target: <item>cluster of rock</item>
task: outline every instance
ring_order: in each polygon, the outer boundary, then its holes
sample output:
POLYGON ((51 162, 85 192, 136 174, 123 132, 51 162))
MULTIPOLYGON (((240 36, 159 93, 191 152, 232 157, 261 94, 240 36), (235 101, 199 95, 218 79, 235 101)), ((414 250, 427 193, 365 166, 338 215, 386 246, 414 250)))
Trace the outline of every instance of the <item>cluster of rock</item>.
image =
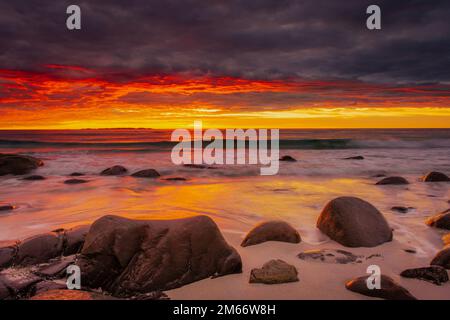
MULTIPOLYGON (((424 176, 420 178, 421 181, 426 182, 450 182, 450 178, 445 174, 440 172, 436 172, 434 171, 428 173, 424 176)), ((410 184, 408 180, 402 177, 398 176, 391 176, 382 179, 375 184, 378 185, 405 185, 410 184)))

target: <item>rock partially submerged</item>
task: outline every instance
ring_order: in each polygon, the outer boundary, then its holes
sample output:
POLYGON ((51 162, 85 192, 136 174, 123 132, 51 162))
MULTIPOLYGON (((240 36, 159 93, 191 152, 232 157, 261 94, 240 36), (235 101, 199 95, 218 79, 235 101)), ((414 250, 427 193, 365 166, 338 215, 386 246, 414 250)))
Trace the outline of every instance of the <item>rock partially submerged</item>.
POLYGON ((398 206, 395 206, 391 207, 391 210, 396 212, 403 213, 407 213, 411 210, 416 209, 413 207, 398 206))
POLYGON ((0 154, 0 176, 9 174, 18 175, 22 175, 30 173, 32 170, 36 169, 44 164, 42 160, 29 156, 20 155, 14 154, 0 154))
POLYGON ((310 250, 302 252, 298 256, 301 260, 317 262, 329 263, 338 264, 347 264, 362 263, 364 257, 360 255, 355 255, 350 252, 344 250, 336 249, 338 250, 332 249, 316 249, 314 250, 310 250))
POLYGON ((171 177, 167 178, 163 179, 163 180, 168 181, 186 181, 189 179, 182 177, 171 177))
POLYGON ((254 245, 268 241, 277 241, 293 243, 297 243, 301 242, 301 238, 298 232, 289 224, 283 221, 277 221, 272 221, 264 222, 254 227, 246 236, 241 245, 243 247, 254 245))
POLYGON ((38 181, 47 179, 43 176, 39 175, 32 175, 22 178, 22 180, 29 181, 38 181))
POLYGON ((431 172, 422 177, 422 179, 423 182, 449 182, 450 180, 450 179, 446 174, 439 172, 431 172))
POLYGON ((392 231, 383 215, 371 204, 361 199, 353 197, 339 197, 329 202, 324 208, 317 221, 317 227, 332 239, 347 247, 373 247, 392 240, 392 231))
POLYGON ((367 282, 370 276, 368 275, 348 281, 345 286, 348 290, 364 295, 371 297, 375 297, 390 300, 417 300, 409 291, 397 284, 394 280, 387 276, 381 275, 381 289, 369 289, 367 282))
POLYGON ((76 177, 80 176, 84 176, 86 174, 78 172, 74 172, 72 173, 68 176, 76 177))
POLYGON ((118 165, 116 165, 112 167, 106 169, 101 172, 101 175, 105 175, 109 176, 120 175, 126 174, 128 171, 125 167, 118 165))
POLYGON ((14 206, 10 204, 0 204, 0 212, 6 211, 10 211, 16 208, 14 207, 16 206, 14 206))
POLYGON ((291 156, 287 155, 283 156, 279 159, 279 161, 290 162, 296 162, 297 160, 291 156))
POLYGON ((287 263, 282 260, 271 260, 266 263, 259 269, 252 269, 251 272, 249 282, 252 283, 275 284, 294 282, 299 281, 298 277, 298 273, 295 266, 291 265, 287 263))
POLYGON ((405 179, 405 178, 397 176, 390 176, 392 177, 387 177, 377 182, 376 185, 406 185, 410 183, 405 179))
POLYGON ((64 181, 64 184, 72 185, 77 184, 82 184, 90 182, 88 180, 80 179, 69 179, 64 181))
POLYGON ((431 267, 416 268, 404 270, 400 275, 407 278, 414 278, 424 280, 432 283, 436 285, 440 285, 449 281, 447 272, 444 267, 438 266, 429 266, 431 267))
POLYGON ((364 157, 359 155, 360 156, 353 156, 344 158, 344 160, 362 160, 366 159, 364 157))
POLYGON ((437 253, 431 262, 430 265, 435 265, 443 267, 447 269, 450 269, 450 245, 446 245, 442 250, 437 253))
POLYGON ((242 272, 241 258, 235 249, 228 245, 214 222, 208 216, 198 216, 184 219, 170 220, 132 220, 115 216, 104 216, 96 221, 91 227, 86 239, 80 256, 77 262, 82 272, 83 284, 91 288, 102 288, 117 296, 126 296, 176 288, 192 282, 211 277, 242 272))
POLYGON ((196 164, 183 164, 184 167, 195 169, 216 169, 215 167, 211 166, 196 164))
POLYGON ((154 169, 145 169, 147 170, 143 170, 133 173, 131 176, 139 178, 155 178, 160 177, 160 174, 154 169))
POLYGON ((430 226, 443 229, 450 230, 450 209, 447 209, 447 210, 441 213, 431 217, 426 220, 426 224, 430 226))

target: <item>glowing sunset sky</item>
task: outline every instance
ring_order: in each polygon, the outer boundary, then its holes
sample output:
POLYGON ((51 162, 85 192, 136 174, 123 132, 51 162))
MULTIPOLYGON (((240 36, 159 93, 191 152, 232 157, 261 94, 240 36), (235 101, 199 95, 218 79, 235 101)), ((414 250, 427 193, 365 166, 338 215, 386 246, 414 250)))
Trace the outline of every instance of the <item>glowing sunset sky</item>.
POLYGON ((414 7, 407 1, 378 1, 383 13, 383 30, 373 32, 365 28, 365 9, 370 2, 353 0, 343 2, 318 0, 298 1, 291 0, 237 1, 134 1, 78 1, 82 11, 82 31, 70 31, 65 28, 65 9, 70 3, 66 1, 28 1, 21 2, 5 1, 0 4, 0 129, 55 128, 65 129, 88 128, 136 127, 168 128, 191 127, 194 120, 203 120, 205 127, 350 128, 361 127, 450 127, 450 23, 446 15, 450 10, 448 1, 415 1, 414 7))

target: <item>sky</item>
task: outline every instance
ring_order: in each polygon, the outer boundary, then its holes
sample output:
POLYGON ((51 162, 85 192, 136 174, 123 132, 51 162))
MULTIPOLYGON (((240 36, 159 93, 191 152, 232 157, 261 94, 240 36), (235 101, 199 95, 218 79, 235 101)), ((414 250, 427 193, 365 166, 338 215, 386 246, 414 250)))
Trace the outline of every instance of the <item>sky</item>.
POLYGON ((204 127, 232 128, 361 128, 450 127, 450 2, 446 0, 385 0, 375 1, 357 0, 335 1, 313 0, 233 0, 221 1, 211 0, 163 1, 143 0, 77 1, 25 0, 0 2, 0 129, 59 129, 133 127, 169 128, 192 127, 194 120, 202 120, 204 127), (376 3, 382 10, 382 30, 366 29, 366 7, 376 3), (81 30, 67 30, 66 25, 66 7, 76 3, 81 9, 81 30))

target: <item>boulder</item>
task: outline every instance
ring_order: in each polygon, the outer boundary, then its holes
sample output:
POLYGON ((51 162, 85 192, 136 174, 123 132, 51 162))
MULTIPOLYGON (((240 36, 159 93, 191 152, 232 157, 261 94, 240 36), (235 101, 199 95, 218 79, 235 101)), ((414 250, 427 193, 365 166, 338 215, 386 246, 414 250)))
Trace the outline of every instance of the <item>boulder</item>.
POLYGON ((447 272, 444 267, 438 266, 429 266, 431 267, 416 268, 404 270, 400 275, 407 278, 414 278, 424 280, 432 283, 438 285, 440 285, 449 281, 447 272))
POLYGON ((290 162, 296 162, 297 160, 291 156, 287 155, 283 156, 279 159, 279 161, 290 162))
POLYGON ((59 233, 51 232, 49 233, 43 234, 31 237, 26 239, 18 245, 18 249, 16 257, 14 263, 16 265, 29 265, 41 263, 46 262, 51 259, 61 255, 63 250, 63 235, 59 233))
POLYGON ((373 247, 392 240, 392 231, 383 215, 371 204, 361 199, 353 197, 340 197, 331 201, 325 206, 318 219, 317 224, 318 229, 334 240, 347 247, 373 247))
POLYGON ((6 211, 10 211, 16 208, 14 207, 16 206, 14 206, 10 204, 0 204, 0 212, 6 211))
POLYGON ((442 250, 438 252, 432 260, 430 264, 431 265, 435 265, 443 267, 447 269, 450 269, 450 245, 446 245, 442 250))
POLYGON ((283 221, 267 221, 269 222, 264 222, 254 227, 246 236, 241 245, 243 247, 254 245, 268 241, 277 241, 293 243, 297 243, 301 242, 301 238, 298 232, 289 224, 283 221))
POLYGON ((390 176, 392 177, 387 177, 377 182, 376 185, 406 185, 410 183, 405 179, 405 178, 397 176, 390 176))
POLYGON ((183 177, 168 177, 170 178, 166 178, 162 180, 171 181, 185 181, 189 180, 183 177))
POLYGON ((355 255, 350 252, 344 250, 336 249, 338 250, 332 249, 317 249, 315 250, 311 250, 305 251, 299 254, 298 257, 299 258, 306 261, 321 262, 325 263, 346 264, 362 263, 364 257, 359 255, 355 255))
POLYGON ((80 225, 64 231, 64 251, 63 253, 65 256, 75 254, 80 252, 85 240, 85 238, 90 228, 90 225, 80 225))
POLYGON ((119 165, 115 165, 115 166, 106 169, 101 172, 101 175, 106 175, 110 176, 115 175, 121 175, 126 173, 129 171, 124 167, 119 165))
POLYGON ((387 276, 381 274, 381 288, 379 289, 375 288, 369 289, 367 281, 370 276, 369 275, 361 277, 348 281, 345 285, 346 289, 364 295, 371 297, 375 297, 390 300, 417 300, 409 291, 397 284, 394 280, 387 276))
POLYGON ((72 185, 77 184, 81 184, 89 182, 88 180, 80 179, 67 179, 69 180, 65 180, 64 183, 67 184, 72 185))
POLYGON ((426 224, 430 226, 443 229, 450 230, 450 209, 447 209, 447 210, 441 213, 431 217, 426 220, 426 224))
POLYGON ((422 181, 425 182, 449 182, 450 180, 450 178, 446 175, 440 172, 431 172, 422 177, 422 181))
POLYGON ((92 224, 77 262, 82 272, 83 285, 93 288, 101 288, 119 296, 127 296, 150 292, 177 288, 189 283, 210 277, 242 272, 241 258, 235 249, 228 245, 213 220, 206 216, 197 216, 189 218, 173 220, 133 220, 115 216, 104 216, 92 224))
POLYGON ((42 280, 41 278, 31 273, 27 270, 11 268, 0 272, 0 299, 15 299, 20 298, 26 296, 31 287, 42 280))
POLYGON ((160 175, 156 170, 152 169, 145 169, 147 170, 143 170, 133 173, 131 176, 139 178, 156 178, 160 176, 160 175))
POLYGON ((409 211, 415 209, 412 207, 398 206, 395 206, 391 207, 391 210, 396 212, 403 213, 407 213, 409 211))
POLYGON ((362 160, 366 159, 362 156, 354 156, 350 157, 344 158, 344 160, 362 160))
POLYGON ((29 181, 36 181, 45 180, 46 178, 40 175, 32 175, 22 178, 22 180, 29 181))
POLYGON ((54 289, 52 290, 48 290, 37 294, 29 300, 118 300, 111 296, 99 294, 99 293, 84 291, 80 290, 58 289, 54 289))
POLYGON ((17 251, 17 246, 18 242, 14 241, 10 241, 12 242, 0 242, 0 269, 6 268, 12 265, 15 255, 17 251))
POLYGON ((74 172, 72 173, 68 176, 76 177, 80 176, 84 176, 86 174, 78 172, 74 172))
POLYGON ((249 282, 252 283, 275 284, 294 282, 299 281, 298 277, 298 273, 295 267, 281 260, 271 260, 266 263, 259 269, 252 269, 249 282))
POLYGON ((43 161, 39 159, 30 156, 26 156, 14 154, 0 154, 0 176, 9 174, 18 175, 22 175, 30 173, 33 170, 43 165, 43 161))

